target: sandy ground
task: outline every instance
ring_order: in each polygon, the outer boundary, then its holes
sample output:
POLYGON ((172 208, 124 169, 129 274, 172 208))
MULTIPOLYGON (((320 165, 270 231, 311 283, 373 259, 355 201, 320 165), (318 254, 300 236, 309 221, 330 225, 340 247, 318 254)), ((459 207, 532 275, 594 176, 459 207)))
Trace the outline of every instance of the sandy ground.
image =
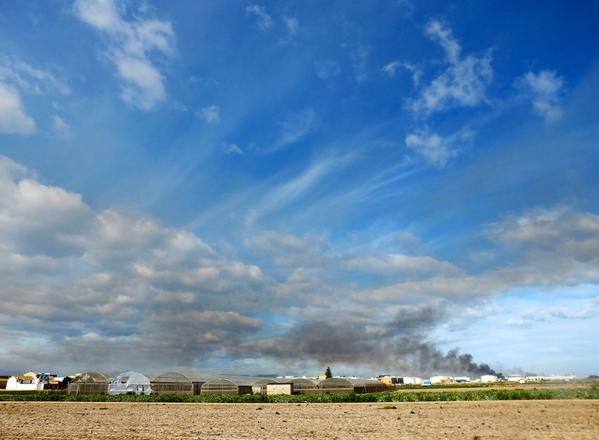
POLYGON ((220 438, 243 439, 269 438, 304 439, 322 438, 333 439, 428 438, 450 438, 473 439, 480 438, 599 439, 599 400, 581 400, 555 401, 512 401, 416 403, 302 404, 193 404, 18 402, 0 402, 0 438, 5 439, 187 439, 191 438, 204 439, 220 438))

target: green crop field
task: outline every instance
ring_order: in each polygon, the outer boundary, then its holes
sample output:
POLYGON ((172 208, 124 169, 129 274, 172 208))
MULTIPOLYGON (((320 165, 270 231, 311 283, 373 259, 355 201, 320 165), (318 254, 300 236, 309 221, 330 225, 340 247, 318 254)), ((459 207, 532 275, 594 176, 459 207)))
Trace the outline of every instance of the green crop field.
POLYGON ((58 392, 6 392, 0 393, 0 401, 65 401, 88 402, 161 402, 214 403, 328 403, 361 402, 407 402, 513 400, 590 399, 599 399, 599 388, 595 387, 579 388, 514 388, 502 390, 498 389, 480 389, 469 391, 451 391, 447 390, 414 392, 405 392, 399 391, 362 394, 318 394, 266 396, 262 395, 199 395, 165 394, 144 396, 126 395, 113 396, 105 395, 70 395, 58 392))

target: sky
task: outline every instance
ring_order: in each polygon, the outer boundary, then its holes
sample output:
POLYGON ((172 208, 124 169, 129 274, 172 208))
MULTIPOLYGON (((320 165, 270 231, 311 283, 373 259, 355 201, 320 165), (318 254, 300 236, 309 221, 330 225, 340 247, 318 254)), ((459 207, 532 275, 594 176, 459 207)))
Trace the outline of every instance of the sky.
POLYGON ((336 374, 479 374, 495 371, 589 375, 599 373, 599 6, 596 2, 522 1, 456 2, 401 0, 337 1, 251 1, 66 0, 25 2, 0 0, 0 370, 12 373, 32 369, 68 373, 85 370, 157 372, 176 369, 247 374, 317 374, 329 364, 336 374))

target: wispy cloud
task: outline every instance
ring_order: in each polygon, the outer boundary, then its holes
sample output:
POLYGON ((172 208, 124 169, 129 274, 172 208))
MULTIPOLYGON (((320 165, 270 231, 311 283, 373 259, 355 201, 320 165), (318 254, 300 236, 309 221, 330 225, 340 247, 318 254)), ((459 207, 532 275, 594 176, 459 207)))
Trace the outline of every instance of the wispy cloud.
POLYGON ((414 112, 426 115, 453 107, 474 107, 486 101, 486 90, 493 77, 493 70, 491 66, 491 52, 487 51, 483 56, 470 55, 462 56, 460 43, 455 39, 451 30, 438 20, 432 20, 427 23, 425 32, 428 37, 441 45, 445 53, 445 61, 449 66, 422 89, 417 98, 412 101, 410 106, 414 112))
POLYGON ((243 150, 237 145, 232 143, 224 143, 223 148, 224 152, 229 155, 232 154, 239 155, 244 154, 243 150))
POLYGON ((524 97, 528 99, 532 102, 534 112, 542 117, 548 122, 552 122, 560 119, 562 115, 562 110, 560 106, 561 96, 563 92, 564 80, 553 71, 543 70, 537 73, 529 71, 516 81, 516 85, 522 92, 524 97))
POLYGON ((394 60, 384 65, 381 69, 387 76, 392 77, 396 75, 398 69, 402 68, 410 72, 412 77, 412 82, 416 87, 420 84, 420 80, 422 76, 422 70, 415 65, 411 63, 403 62, 398 60, 394 60))
POLYGON ((290 115, 279 123, 279 132, 277 137, 271 147, 265 149, 262 151, 268 153, 281 150, 298 142, 312 132, 318 127, 316 113, 312 108, 309 107, 300 111, 290 115))
POLYGON ((215 124, 220 122, 220 110, 218 106, 214 105, 210 105, 202 108, 196 114, 200 119, 209 124, 215 124))
POLYGON ((256 4, 252 4, 245 7, 246 14, 254 16, 256 20, 257 25, 264 31, 266 31, 273 27, 273 21, 271 16, 267 12, 265 7, 256 4))
POLYGON ((57 136, 68 139, 71 135, 71 127, 62 117, 57 115, 52 115, 52 121, 53 131, 57 136))
POLYGON ((473 132, 469 130, 463 130, 445 138, 425 128, 409 134, 405 137, 405 142, 409 149, 413 149, 425 159, 430 164, 440 168, 444 167, 450 159, 458 155, 463 148, 465 144, 471 140, 473 136, 473 132))
POLYGON ((142 110, 150 110, 167 97, 165 88, 166 78, 151 59, 152 54, 167 56, 173 55, 174 49, 174 33, 170 22, 151 18, 135 17, 129 21, 123 17, 124 7, 112 0, 76 0, 74 6, 75 14, 84 22, 108 37, 108 45, 107 56, 116 68, 116 72, 121 81, 121 97, 125 102, 142 110))
POLYGON ((299 21, 296 17, 288 16, 284 16, 283 21, 287 30, 287 35, 285 40, 289 42, 296 38, 300 31, 300 25, 299 21))

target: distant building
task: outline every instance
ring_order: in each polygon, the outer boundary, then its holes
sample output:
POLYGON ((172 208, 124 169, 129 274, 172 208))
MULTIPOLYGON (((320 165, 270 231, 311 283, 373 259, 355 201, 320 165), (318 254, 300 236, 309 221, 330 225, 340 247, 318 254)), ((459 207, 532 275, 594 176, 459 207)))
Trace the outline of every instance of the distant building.
POLYGON ((40 378, 41 374, 31 371, 30 371, 20 376, 12 376, 7 380, 6 385, 6 391, 39 391, 43 390, 44 386, 44 382, 40 378))
POLYGON ((406 377, 386 375, 381 375, 376 378, 383 383, 388 386, 407 385, 421 385, 423 380, 423 379, 419 377, 406 377))
POLYGON ((266 395, 289 395, 293 394, 293 383, 270 383, 266 385, 266 395))
POLYGON ((519 374, 511 374, 507 376, 507 380, 508 382, 523 383, 525 382, 525 378, 523 375, 519 374))
POLYGON ((482 375, 480 379, 481 382, 484 383, 493 383, 498 382, 498 376, 494 375, 482 375))
POLYGON ((454 383, 455 381, 453 377, 449 376, 434 376, 430 377, 430 383, 434 385, 437 384, 441 384, 454 383))

